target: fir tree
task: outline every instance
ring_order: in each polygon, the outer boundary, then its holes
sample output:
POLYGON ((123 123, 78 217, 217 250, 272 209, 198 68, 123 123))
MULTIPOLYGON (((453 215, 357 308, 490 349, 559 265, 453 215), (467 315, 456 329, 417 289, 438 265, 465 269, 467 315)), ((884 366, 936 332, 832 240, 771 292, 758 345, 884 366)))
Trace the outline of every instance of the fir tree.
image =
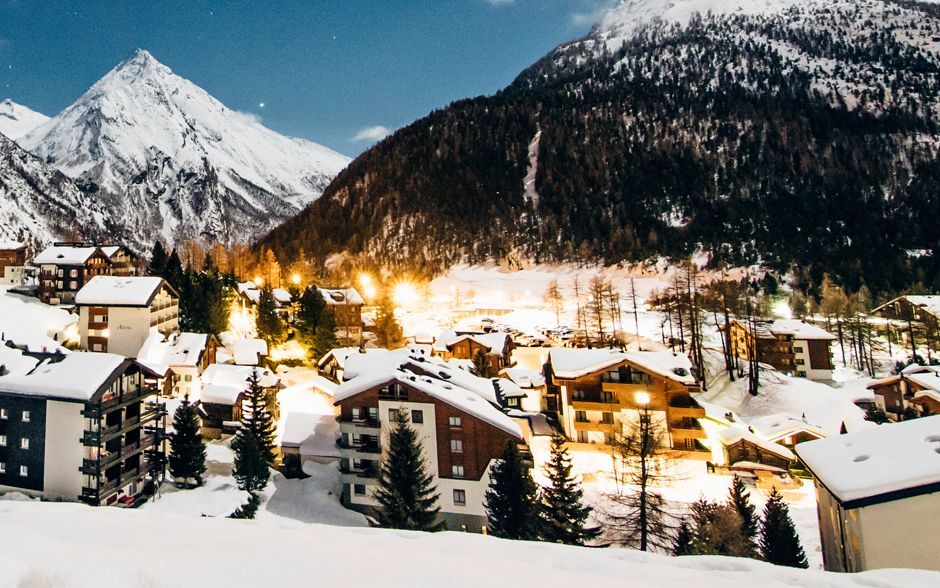
POLYGON ((285 332, 284 324, 277 312, 277 306, 271 288, 267 286, 261 289, 257 306, 256 325, 259 337, 267 342, 269 346, 277 344, 283 341, 285 332))
POLYGON ((250 493, 248 501, 233 512, 228 518, 235 519, 254 519, 261 502, 260 497, 255 493, 250 493))
POLYGON ((397 411, 395 425, 390 434, 388 452, 383 458, 379 474, 379 486, 374 496, 379 505, 377 519, 381 527, 435 532, 445 529, 444 521, 438 521, 440 509, 436 504, 439 497, 433 483, 433 475, 429 472, 417 434, 412 427, 406 409, 397 411))
POLYGON ((509 440, 500 460, 492 468, 490 484, 485 496, 485 505, 488 516, 488 530, 490 534, 499 537, 522 540, 534 540, 539 538, 539 525, 538 492, 537 487, 522 459, 515 442, 509 440))
POLYGON ((257 367, 251 373, 247 381, 248 385, 243 406, 241 423, 243 429, 251 432, 267 465, 272 465, 276 459, 275 442, 275 425, 273 415, 269 409, 267 393, 260 384, 260 378, 257 367))
POLYGON ((740 557, 753 557, 756 553, 753 542, 747 538, 742 529, 743 525, 742 518, 733 504, 715 504, 701 499, 692 505, 692 512, 691 539, 689 548, 691 554, 702 555, 720 555, 740 557))
POLYGON ((314 347, 316 330, 320 323, 322 315, 326 310, 326 302, 320 290, 313 286, 308 286, 302 293, 297 301, 297 311, 295 317, 295 327, 301 341, 310 347, 314 347))
POLYGON ((147 269, 147 276, 162 276, 168 261, 168 256, 163 244, 159 241, 154 243, 147 269))
POLYGON ((493 376, 491 364, 485 352, 480 348, 473 357, 474 370, 477 376, 481 378, 489 378, 493 376))
POLYGON ((317 359, 321 358, 338 345, 338 340, 335 333, 336 325, 335 319, 332 313, 327 310, 322 313, 319 325, 315 329, 313 345, 314 352, 317 359))
POLYGON ((600 528, 585 529, 585 524, 591 512, 591 508, 583 505, 583 490, 572 474, 571 460, 563 437, 556 436, 552 439, 551 458, 545 469, 550 484, 541 490, 541 515, 540 536, 545 541, 577 545, 582 545, 600 534, 600 528))
POLYGON ((173 250, 167 261, 163 269, 162 276, 175 290, 181 294, 185 280, 185 273, 179 256, 177 250, 173 250))
POLYGON ((268 483, 269 475, 268 466, 260 445, 252 432, 242 427, 236 434, 232 442, 232 448, 235 453, 233 475, 239 489, 252 493, 264 489, 268 483))
POLYGON ((756 509, 750 500, 750 494, 746 489, 745 485, 742 479, 735 475, 733 478, 729 493, 729 505, 735 509, 741 518, 741 530, 743 535, 752 546, 755 554, 757 549, 756 540, 759 528, 759 520, 756 514, 756 509))
POLYGON ((687 521, 683 520, 679 526, 672 552, 674 556, 692 555, 692 531, 687 521))
POLYGON ((378 345, 383 348, 394 349, 402 346, 404 341, 402 329, 395 317, 393 304, 386 295, 379 300, 375 323, 375 330, 378 345))
POLYGON ((169 467, 171 474, 185 486, 202 486, 202 475, 206 470, 206 447, 200 432, 200 422, 196 408, 190 403, 187 395, 174 413, 173 425, 175 430, 170 439, 169 467))
POLYGON ((808 563, 795 528, 789 514, 788 508, 780 493, 774 488, 764 508, 763 521, 760 532, 760 552, 762 560, 778 565, 801 568, 808 568, 808 563))
POLYGON ((881 409, 878 405, 872 403, 865 411, 865 420, 879 424, 886 424, 892 422, 885 411, 881 409))

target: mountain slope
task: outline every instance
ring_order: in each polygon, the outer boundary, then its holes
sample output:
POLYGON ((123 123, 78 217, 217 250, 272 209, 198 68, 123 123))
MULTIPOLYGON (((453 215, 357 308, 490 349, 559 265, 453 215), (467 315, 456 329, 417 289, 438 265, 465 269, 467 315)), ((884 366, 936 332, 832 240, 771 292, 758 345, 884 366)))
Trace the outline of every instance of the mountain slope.
POLYGON ((668 18, 672 9, 684 26, 632 13, 630 7, 654 5, 644 0, 617 5, 586 38, 559 47, 496 96, 460 101, 408 126, 362 155, 334 180, 321 199, 267 236, 259 245, 272 248, 284 262, 301 251, 319 260, 341 251, 381 264, 433 272, 459 261, 640 260, 659 255, 683 257, 703 248, 727 263, 763 262, 785 270, 795 265, 818 280, 824 270, 855 287, 863 280, 876 289, 896 289, 917 281, 938 282, 933 256, 911 257, 909 250, 940 250, 940 232, 920 220, 940 213, 937 154, 940 83, 940 19, 935 5, 874 0, 828 4, 811 0, 771 2, 769 12, 739 11, 734 2, 659 3, 668 18), (713 16, 694 15, 674 8, 683 4, 724 8, 713 16))
POLYGON ((49 117, 16 103, 9 99, 5 99, 0 104, 0 135, 3 135, 10 139, 16 140, 35 128, 48 121, 49 117))
POLYGON ((108 239, 110 230, 106 214, 94 196, 83 193, 65 175, 41 162, 4 136, 0 135, 0 240, 14 240, 30 242, 39 245, 74 234, 91 239, 108 239))
POLYGON ((115 67, 66 110, 20 139, 19 144, 71 177, 87 192, 99 194, 111 217, 122 230, 120 236, 144 251, 158 238, 172 244, 187 240, 228 243, 248 240, 293 214, 320 195, 333 176, 347 164, 348 158, 312 142, 284 137, 262 126, 251 116, 228 109, 202 89, 174 74, 144 50, 138 50, 132 57, 115 67))

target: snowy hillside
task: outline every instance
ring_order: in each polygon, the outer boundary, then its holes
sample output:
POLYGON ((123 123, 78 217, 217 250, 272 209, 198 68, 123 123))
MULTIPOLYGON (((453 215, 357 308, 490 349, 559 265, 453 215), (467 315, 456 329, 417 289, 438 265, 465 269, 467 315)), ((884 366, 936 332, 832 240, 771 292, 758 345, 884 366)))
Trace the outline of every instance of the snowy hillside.
POLYGON ((405 587, 446 585, 450 587, 616 585, 629 579, 636 585, 665 587, 691 584, 705 588, 813 586, 840 588, 871 586, 918 588, 938 585, 940 573, 906 570, 886 570, 856 574, 833 574, 776 567, 756 561, 703 556, 676 559, 624 550, 603 550, 500 540, 490 537, 457 533, 429 534, 284 523, 276 527, 253 521, 157 515, 149 512, 34 502, 0 502, 0 536, 17 539, 5 542, 0 554, 0 586, 130 587, 224 586, 229 587, 281 586, 405 587), (115 540, 115 538, 156 538, 157 558, 147 557, 147 540, 115 540), (107 564, 94 565, 89 562, 100 562, 107 553, 107 564))
POLYGON ((123 236, 139 249, 148 249, 157 237, 174 244, 189 239, 226 242, 247 241, 297 211, 320 195, 328 183, 348 162, 347 158, 327 148, 308 141, 284 137, 261 125, 254 117, 230 109, 192 83, 176 75, 144 50, 140 50, 108 73, 72 105, 19 140, 19 144, 71 177, 88 192, 100 193, 110 219, 126 231, 123 236))
POLYGON ((16 103, 9 99, 5 99, 0 104, 0 134, 14 140, 19 138, 49 120, 49 117, 16 103))
POLYGON ((104 237, 107 233, 108 217, 95 194, 86 194, 79 190, 69 178, 25 151, 10 139, 0 135, 0 240, 26 241, 36 244, 44 243, 76 233, 91 239, 104 237))

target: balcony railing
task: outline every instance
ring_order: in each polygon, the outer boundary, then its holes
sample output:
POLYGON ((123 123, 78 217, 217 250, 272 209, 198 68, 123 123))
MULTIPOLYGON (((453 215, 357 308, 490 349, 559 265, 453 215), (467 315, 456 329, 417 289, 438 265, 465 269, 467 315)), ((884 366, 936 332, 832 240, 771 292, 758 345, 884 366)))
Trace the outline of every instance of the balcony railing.
POLYGON ((352 450, 367 453, 381 453, 381 446, 377 443, 361 443, 357 444, 345 442, 340 437, 336 442, 337 448, 352 450))
POLYGON ((701 405, 690 396, 682 395, 674 396, 669 400, 669 406, 675 408, 691 408, 702 409, 701 405))
POLYGON ((341 423, 346 423, 368 428, 381 428, 381 423, 377 417, 373 418, 361 417, 357 418, 340 416, 338 420, 341 423))

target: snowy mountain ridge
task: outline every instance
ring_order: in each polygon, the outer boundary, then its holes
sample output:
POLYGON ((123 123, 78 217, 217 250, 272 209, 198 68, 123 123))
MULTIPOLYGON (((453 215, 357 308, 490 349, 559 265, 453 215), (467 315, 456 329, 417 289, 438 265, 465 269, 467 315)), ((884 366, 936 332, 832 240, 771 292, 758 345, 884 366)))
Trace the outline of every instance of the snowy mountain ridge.
POLYGON ((10 139, 16 140, 49 120, 48 116, 34 111, 7 98, 0 102, 0 135, 3 135, 10 139))
POLYGON ((345 156, 313 142, 282 136, 260 124, 253 116, 231 110, 196 85, 175 74, 145 50, 140 50, 114 68, 65 110, 19 139, 20 145, 75 180, 84 191, 97 194, 126 242, 144 251, 158 238, 172 245, 187 240, 229 243, 246 241, 293 214, 320 195, 328 183, 350 161, 345 156))

